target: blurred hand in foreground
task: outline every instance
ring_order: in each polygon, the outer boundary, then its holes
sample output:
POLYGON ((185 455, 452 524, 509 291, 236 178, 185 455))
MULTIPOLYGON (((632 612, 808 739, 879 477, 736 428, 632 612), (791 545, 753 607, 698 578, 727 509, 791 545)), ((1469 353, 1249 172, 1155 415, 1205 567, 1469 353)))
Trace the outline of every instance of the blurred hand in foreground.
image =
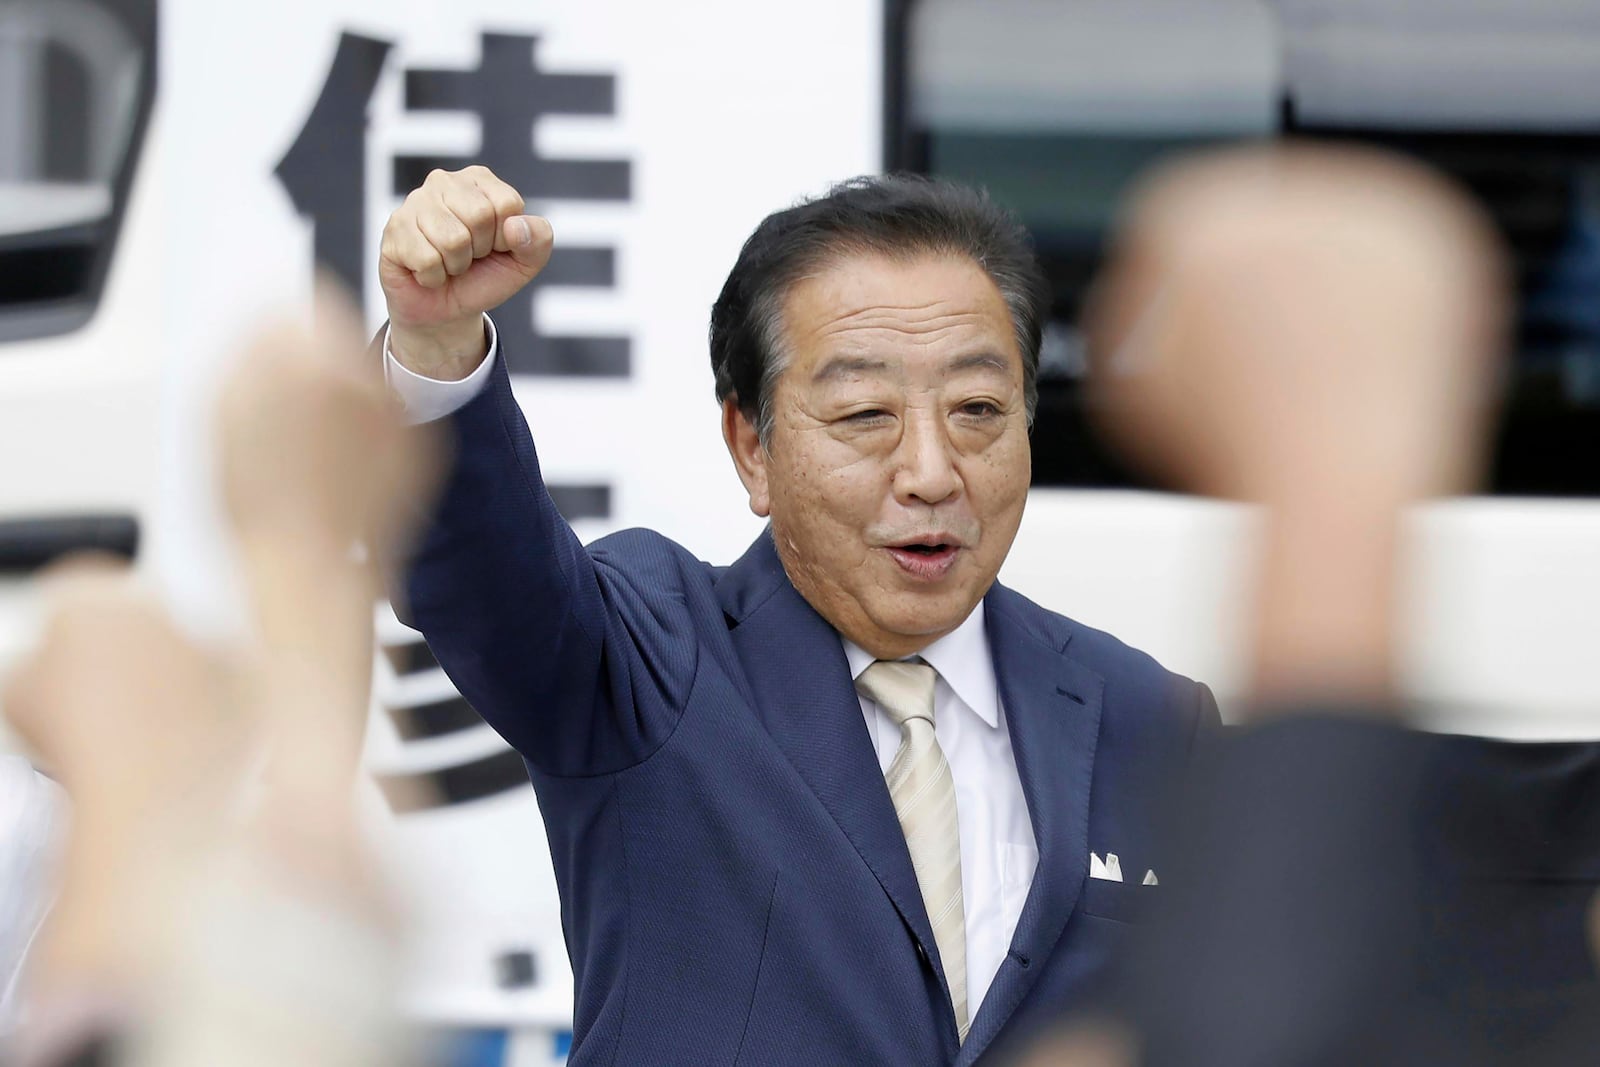
POLYGON ((317 297, 320 319, 312 329, 285 323, 262 332, 249 345, 223 390, 218 422, 222 496, 235 537, 244 551, 290 549, 310 566, 345 562, 358 542, 364 543, 373 562, 387 561, 405 537, 411 516, 425 512, 425 494, 441 474, 432 433, 406 424, 377 367, 368 365, 359 319, 343 291, 325 281, 317 297))
POLYGON ((116 563, 86 560, 61 564, 45 581, 49 618, 35 654, 12 675, 4 695, 4 710, 14 730, 40 763, 59 777, 72 799, 74 812, 60 897, 33 957, 32 974, 40 988, 88 984, 135 987, 148 976, 148 965, 160 941, 173 933, 175 917, 166 913, 180 883, 193 875, 222 832, 227 805, 245 766, 246 739, 242 723, 224 713, 226 690, 222 673, 178 633, 157 601, 116 563))
POLYGON ((245 646, 210 656, 180 634, 161 607, 127 575, 100 565, 66 566, 54 582, 56 607, 36 653, 13 677, 3 706, 19 733, 68 787, 76 810, 62 894, 35 959, 34 987, 46 1001, 80 990, 113 991, 132 1020, 138 1064, 384 1064, 401 1062, 389 999, 395 952, 387 907, 360 845, 353 803, 371 676, 375 562, 396 553, 409 529, 407 517, 440 467, 428 437, 405 428, 379 377, 358 371, 365 345, 349 320, 267 333, 251 346, 227 385, 220 410, 219 454, 223 492, 254 627, 245 646))
POLYGON ((1375 708, 1391 704, 1397 527, 1402 507, 1424 498, 1466 490, 1479 478, 1506 313, 1503 264, 1489 226, 1463 195, 1417 165, 1364 150, 1291 147, 1230 151, 1183 162, 1158 173, 1135 197, 1089 315, 1097 395, 1107 431, 1132 459, 1187 489, 1265 504, 1267 526, 1256 617, 1256 674, 1251 695, 1262 705, 1314 699, 1375 708))
POLYGON ((1311 498, 1398 502, 1469 489, 1479 476, 1495 361, 1501 351, 1506 309, 1499 249, 1486 221, 1462 194, 1419 166, 1366 150, 1292 147, 1227 152, 1179 164, 1158 173, 1136 195, 1099 290, 1090 323, 1100 398, 1118 414, 1107 427, 1127 452, 1192 490, 1273 503, 1311 498))
MULTIPOLYGON (((348 788, 357 768, 366 721, 372 665, 373 608, 381 586, 378 575, 393 565, 442 470, 436 427, 408 427, 376 368, 364 366, 365 345, 354 312, 338 291, 323 291, 316 302, 325 315, 312 331, 286 324, 264 333, 252 343, 223 391, 218 424, 221 484, 256 629, 259 657, 248 672, 250 699, 269 701, 275 758, 274 774, 291 774, 328 788, 348 788)), ((315 806, 315 791, 294 790, 315 806)))

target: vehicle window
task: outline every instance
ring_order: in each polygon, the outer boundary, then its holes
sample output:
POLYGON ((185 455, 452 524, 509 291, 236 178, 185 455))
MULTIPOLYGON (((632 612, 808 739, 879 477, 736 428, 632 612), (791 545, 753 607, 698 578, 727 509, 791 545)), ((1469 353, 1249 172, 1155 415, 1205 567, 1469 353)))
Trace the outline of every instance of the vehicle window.
POLYGON ((1034 469, 1036 484, 1086 487, 1146 485, 1099 444, 1081 386, 1086 368, 1077 320, 1121 199, 1136 176, 1172 151, 1265 138, 1310 137, 1373 143, 1419 157, 1456 178, 1478 197, 1507 240, 1515 260, 1518 306, 1515 352, 1494 456, 1492 492, 1567 496, 1600 494, 1600 7, 1547 0, 1518 4, 1280 0, 898 0, 887 11, 885 165, 978 183, 1019 214, 1033 233, 1054 289, 1053 315, 1042 358, 1034 469))
POLYGON ((153 98, 155 62, 155 0, 0 0, 0 341, 62 334, 86 323, 96 308, 116 239, 133 163, 153 98))

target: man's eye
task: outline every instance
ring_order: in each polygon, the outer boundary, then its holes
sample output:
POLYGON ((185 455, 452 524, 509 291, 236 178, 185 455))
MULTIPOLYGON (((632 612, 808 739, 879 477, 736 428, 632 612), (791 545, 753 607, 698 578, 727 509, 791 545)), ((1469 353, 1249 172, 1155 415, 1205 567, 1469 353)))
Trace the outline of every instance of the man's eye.
POLYGON ((995 404, 985 401, 975 401, 963 405, 960 409, 962 414, 975 418, 987 418, 1000 414, 1000 410, 995 404))
POLYGON ((853 423, 868 423, 889 417, 889 413, 882 409, 868 409, 854 412, 845 417, 845 421, 853 423))

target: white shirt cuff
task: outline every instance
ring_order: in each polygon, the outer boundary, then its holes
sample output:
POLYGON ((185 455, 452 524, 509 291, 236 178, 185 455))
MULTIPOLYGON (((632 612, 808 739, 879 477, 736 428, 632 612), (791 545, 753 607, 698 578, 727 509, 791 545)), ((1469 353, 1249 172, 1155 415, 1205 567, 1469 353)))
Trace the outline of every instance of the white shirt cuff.
POLYGON ((484 315, 489 352, 479 366, 466 378, 454 381, 444 381, 419 375, 402 365, 390 350, 389 331, 386 327, 383 343, 385 375, 389 387, 401 402, 408 422, 414 425, 442 419, 465 406, 485 389, 497 355, 497 332, 491 319, 484 315))

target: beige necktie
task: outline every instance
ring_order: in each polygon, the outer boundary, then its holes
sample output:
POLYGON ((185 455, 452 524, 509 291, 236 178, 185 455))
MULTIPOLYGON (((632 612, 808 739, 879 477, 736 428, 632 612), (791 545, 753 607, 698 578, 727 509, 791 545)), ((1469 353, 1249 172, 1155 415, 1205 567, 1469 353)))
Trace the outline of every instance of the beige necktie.
POLYGON ((924 662, 880 661, 874 663, 855 681, 859 691, 878 704, 902 730, 902 742, 885 777, 906 841, 948 983, 960 1037, 963 1042, 969 1030, 964 909, 957 807, 953 779, 948 763, 935 737, 934 708, 935 670, 924 662))

